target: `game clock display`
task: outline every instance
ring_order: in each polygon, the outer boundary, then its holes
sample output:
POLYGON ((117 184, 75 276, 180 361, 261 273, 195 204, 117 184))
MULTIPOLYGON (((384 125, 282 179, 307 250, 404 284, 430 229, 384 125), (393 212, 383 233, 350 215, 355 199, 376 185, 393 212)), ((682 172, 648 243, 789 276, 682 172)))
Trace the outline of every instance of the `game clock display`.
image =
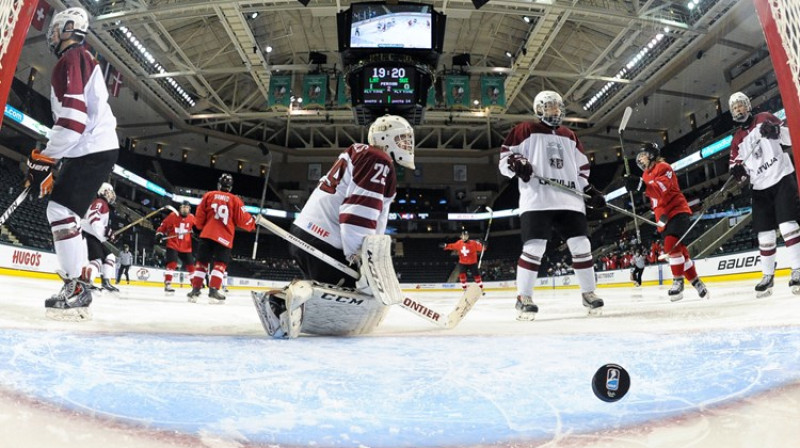
POLYGON ((363 105, 413 105, 417 99, 415 95, 417 79, 417 71, 413 66, 407 65, 400 66, 376 66, 366 67, 362 73, 363 91, 363 105))

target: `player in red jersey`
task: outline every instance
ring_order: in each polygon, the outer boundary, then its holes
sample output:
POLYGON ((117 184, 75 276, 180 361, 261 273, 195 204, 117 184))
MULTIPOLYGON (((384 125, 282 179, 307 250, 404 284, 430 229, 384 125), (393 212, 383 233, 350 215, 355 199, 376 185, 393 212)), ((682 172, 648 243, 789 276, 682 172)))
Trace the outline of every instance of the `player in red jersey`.
POLYGON ((171 285, 175 271, 177 268, 177 262, 180 258, 184 268, 188 271, 190 279, 194 271, 194 258, 192 254, 192 228, 195 223, 195 217, 191 212, 191 205, 185 200, 179 208, 179 214, 171 213, 164 219, 157 230, 156 237, 157 243, 162 244, 166 242, 166 254, 165 293, 170 294, 175 292, 171 285))
POLYGON ((218 190, 206 192, 196 210, 195 225, 201 231, 197 254, 197 260, 193 274, 191 278, 192 290, 187 296, 190 302, 195 302, 200 294, 205 276, 208 271, 209 263, 214 260, 209 283, 209 303, 224 303, 225 295, 220 291, 227 266, 230 260, 236 228, 252 231, 255 227, 255 219, 244 210, 244 203, 239 197, 231 193, 233 182, 232 176, 226 172, 220 176, 217 186, 218 190))
POLYGON ((654 143, 645 143, 637 155, 636 162, 643 172, 642 178, 626 177, 626 190, 638 193, 644 185, 646 195, 650 200, 658 225, 658 231, 664 234, 664 250, 669 256, 669 262, 673 277, 673 284, 668 293, 671 302, 683 299, 684 277, 692 283, 701 298, 708 298, 707 288, 698 275, 685 244, 679 241, 690 226, 691 210, 681 190, 676 176, 671 166, 661 157, 658 145, 654 143))
POLYGON ((464 290, 467 290, 467 276, 468 272, 473 275, 474 282, 483 290, 482 278, 477 266, 479 253, 485 250, 484 246, 478 240, 469 240, 469 234, 466 230, 461 233, 461 240, 448 244, 442 244, 443 249, 447 251, 454 251, 458 253, 459 261, 459 280, 464 290))

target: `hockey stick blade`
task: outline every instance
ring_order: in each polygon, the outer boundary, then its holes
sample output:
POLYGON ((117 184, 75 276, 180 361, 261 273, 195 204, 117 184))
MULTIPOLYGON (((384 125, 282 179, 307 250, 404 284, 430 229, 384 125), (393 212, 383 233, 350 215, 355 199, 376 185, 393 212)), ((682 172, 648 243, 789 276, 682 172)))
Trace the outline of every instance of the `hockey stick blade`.
POLYGON ((625 108, 621 122, 618 131, 619 134, 623 134, 631 117, 632 113, 632 108, 629 106, 625 108))
POLYGON ((425 305, 410 297, 405 297, 403 301, 398 305, 410 312, 444 329, 451 329, 457 326, 463 319, 482 295, 482 289, 478 286, 472 283, 464 292, 458 303, 455 306, 452 311, 445 315, 425 305))

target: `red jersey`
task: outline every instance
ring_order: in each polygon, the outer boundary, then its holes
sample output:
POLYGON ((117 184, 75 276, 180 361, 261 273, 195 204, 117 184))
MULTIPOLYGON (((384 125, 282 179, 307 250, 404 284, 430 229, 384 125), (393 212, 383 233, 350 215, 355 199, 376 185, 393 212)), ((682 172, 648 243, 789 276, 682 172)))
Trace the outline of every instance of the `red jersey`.
POLYGON ((244 210, 244 205, 241 199, 232 193, 221 191, 209 191, 203 197, 196 210, 195 227, 201 230, 200 237, 214 241, 230 249, 233 245, 234 233, 237 227, 251 232, 255 227, 255 220, 249 213, 244 210))
POLYGON ((458 251, 459 263, 467 265, 476 264, 478 261, 478 253, 483 251, 484 249, 483 245, 477 241, 473 240, 468 240, 466 241, 460 240, 444 246, 444 250, 458 251))
POLYGON ((184 217, 173 212, 166 217, 156 231, 162 233, 168 237, 172 237, 167 240, 167 248, 175 250, 181 253, 188 253, 192 251, 192 241, 191 236, 192 232, 192 228, 195 223, 195 217, 191 213, 184 217))
MULTIPOLYGON (((651 201, 651 206, 654 212, 657 221, 665 214, 667 218, 671 218, 678 214, 683 213, 692 214, 691 210, 681 190, 676 176, 670 165, 665 162, 657 162, 654 166, 644 172, 642 178, 646 186, 646 195, 651 201)), ((663 227, 660 227, 658 232, 663 231, 663 227)))

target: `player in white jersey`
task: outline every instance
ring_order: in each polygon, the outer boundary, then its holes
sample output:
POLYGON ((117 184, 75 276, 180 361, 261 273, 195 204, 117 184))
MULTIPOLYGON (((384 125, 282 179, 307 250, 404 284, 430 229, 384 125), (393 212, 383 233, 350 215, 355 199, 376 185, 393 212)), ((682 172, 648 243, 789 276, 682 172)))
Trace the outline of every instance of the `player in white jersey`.
POLYGON ((86 243, 81 234, 81 222, 101 185, 109 176, 118 155, 118 140, 116 132, 116 120, 108 104, 108 93, 100 67, 84 45, 84 40, 89 28, 88 14, 81 8, 75 7, 54 14, 47 33, 48 44, 59 60, 53 68, 51 80, 51 106, 55 123, 49 135, 49 142, 43 150, 33 150, 28 159, 27 184, 40 198, 51 195, 46 211, 53 235, 55 250, 65 283, 61 291, 45 301, 46 317, 58 320, 87 320, 92 317, 89 308, 92 298, 87 283, 91 276, 86 243), (58 177, 54 179, 52 170, 59 163, 58 177))
POLYGON ((729 106, 732 117, 739 125, 733 136, 729 161, 731 175, 740 180, 748 179, 752 187, 752 202, 753 230, 758 236, 763 278, 755 287, 757 297, 769 296, 773 287, 776 252, 776 227, 778 227, 784 239, 792 271, 789 284, 794 294, 800 295, 800 232, 800 201, 798 197, 798 186, 791 159, 780 145, 792 145, 788 129, 782 125, 781 120, 770 113, 764 112, 753 115, 749 98, 741 92, 735 92, 729 99, 729 106))
POLYGON ((509 178, 517 177, 520 194, 521 235, 523 246, 517 269, 517 300, 518 320, 533 320, 538 310, 532 299, 534 285, 545 249, 553 229, 557 230, 566 241, 572 255, 573 267, 581 289, 584 305, 594 313, 605 304, 595 293, 596 286, 584 201, 578 196, 551 186, 535 178, 539 176, 591 195, 587 204, 593 208, 605 207, 605 199, 589 182, 589 162, 583 151, 582 145, 573 131, 562 125, 564 105, 561 96, 554 91, 543 91, 535 96, 533 107, 538 121, 520 123, 514 127, 501 147, 499 167, 501 173, 509 178))
POLYGON ((109 224, 110 206, 114 204, 116 196, 112 185, 104 182, 97 193, 97 197, 90 206, 88 211, 81 224, 83 235, 86 241, 91 268, 89 281, 91 285, 98 273, 100 274, 102 289, 112 292, 120 291, 110 283, 110 279, 114 278, 115 271, 116 257, 104 244, 107 240, 110 233, 109 224))
MULTIPOLYGON (((370 127, 368 135, 369 145, 354 144, 341 153, 327 174, 322 178, 292 226, 291 233, 336 260, 356 266, 360 264, 359 255, 363 240, 366 236, 384 234, 390 206, 396 194, 396 176, 393 162, 412 170, 414 169, 414 142, 413 129, 405 119, 398 116, 387 115, 377 119, 370 127)), ((302 332, 331 335, 358 334, 372 331, 382 319, 388 308, 359 286, 354 279, 295 246, 291 246, 290 251, 303 273, 304 281, 297 282, 280 292, 276 291, 259 295, 264 308, 258 308, 269 335, 277 337, 289 336, 288 325, 302 325, 302 332), (286 307, 292 301, 305 303, 304 308, 292 316, 293 306, 286 307)))

